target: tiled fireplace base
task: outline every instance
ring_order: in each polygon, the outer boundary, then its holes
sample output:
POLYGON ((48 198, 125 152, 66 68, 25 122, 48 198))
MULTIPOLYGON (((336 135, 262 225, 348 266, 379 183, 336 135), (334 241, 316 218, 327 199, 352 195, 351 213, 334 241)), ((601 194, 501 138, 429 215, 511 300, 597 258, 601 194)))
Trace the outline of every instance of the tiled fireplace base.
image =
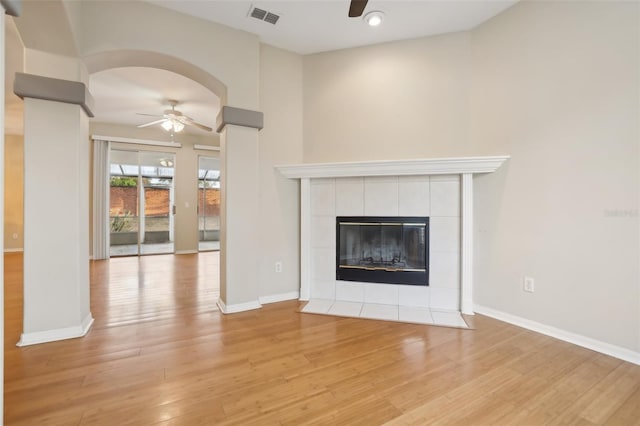
POLYGON ((366 303, 318 299, 311 299, 300 311, 306 313, 362 318, 380 320, 432 325, 462 328, 469 329, 460 312, 429 309, 431 308, 366 303))

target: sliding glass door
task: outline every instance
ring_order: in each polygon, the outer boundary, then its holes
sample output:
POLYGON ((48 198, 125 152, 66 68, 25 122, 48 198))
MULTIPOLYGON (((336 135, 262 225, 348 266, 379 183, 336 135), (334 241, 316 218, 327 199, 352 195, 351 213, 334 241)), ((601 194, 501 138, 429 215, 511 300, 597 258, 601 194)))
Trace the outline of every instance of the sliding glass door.
POLYGON ((174 253, 174 218, 173 214, 174 198, 174 154, 148 151, 129 151, 112 149, 110 155, 110 200, 109 205, 110 225, 110 256, 119 256, 170 253, 174 253))
POLYGON ((199 250, 204 251, 219 250, 220 246, 219 240, 220 226, 220 173, 219 158, 200 156, 198 160, 198 211, 199 233, 199 250))

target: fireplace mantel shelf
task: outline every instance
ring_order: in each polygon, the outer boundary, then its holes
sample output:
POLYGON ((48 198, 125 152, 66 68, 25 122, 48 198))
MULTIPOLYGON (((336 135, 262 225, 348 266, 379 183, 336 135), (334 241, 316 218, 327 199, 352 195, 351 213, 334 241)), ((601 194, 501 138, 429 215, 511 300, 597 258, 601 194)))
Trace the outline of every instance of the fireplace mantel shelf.
POLYGON ((283 176, 292 179, 352 177, 381 176, 418 175, 465 174, 488 173, 496 171, 510 156, 484 156, 482 157, 467 157, 378 161, 322 163, 312 163, 275 166, 283 176))

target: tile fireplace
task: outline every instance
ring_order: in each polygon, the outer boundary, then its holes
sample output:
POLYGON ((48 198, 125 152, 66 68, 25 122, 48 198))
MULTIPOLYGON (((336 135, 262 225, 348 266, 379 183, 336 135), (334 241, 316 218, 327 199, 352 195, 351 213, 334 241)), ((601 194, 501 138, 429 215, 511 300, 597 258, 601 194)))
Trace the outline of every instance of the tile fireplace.
MULTIPOLYGON (((509 157, 505 156, 467 157, 284 165, 276 168, 287 178, 300 179, 300 215, 301 231, 300 252, 301 268, 300 299, 330 303, 329 311, 348 303, 383 305, 388 310, 397 310, 397 320, 408 319, 406 309, 457 312, 473 315, 473 175, 496 171, 509 157), (336 219, 341 216, 412 217, 429 217, 424 240, 430 241, 427 249, 425 285, 380 283, 369 278, 365 280, 337 277, 336 262, 340 257, 335 245, 342 237, 337 234, 336 219)), ((346 256, 347 260, 343 265, 354 266, 349 263, 363 263, 364 268, 393 269, 404 261, 391 253, 391 256, 346 256)))

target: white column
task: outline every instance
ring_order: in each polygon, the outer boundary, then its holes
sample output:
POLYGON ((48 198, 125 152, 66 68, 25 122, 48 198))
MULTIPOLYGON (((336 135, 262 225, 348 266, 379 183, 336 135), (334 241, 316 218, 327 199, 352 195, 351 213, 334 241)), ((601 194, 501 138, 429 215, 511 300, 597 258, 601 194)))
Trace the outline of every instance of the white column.
POLYGON ((311 293, 311 203, 311 195, 310 178, 302 178, 300 184, 301 191, 300 202, 300 253, 301 257, 300 262, 300 280, 301 284, 300 293, 300 300, 306 301, 310 299, 311 293))
POLYGON ((89 155, 88 118, 80 105, 30 98, 24 98, 24 151, 25 171, 24 194, 24 316, 23 331, 19 346, 77 337, 85 335, 93 321, 89 303, 89 155))
POLYGON ((220 255, 220 296, 218 305, 223 313, 231 313, 260 308, 258 269, 259 226, 269 226, 269 224, 261 222, 261 215, 258 209, 258 129, 227 124, 221 132, 221 205, 220 218, 221 222, 220 255))
POLYGON ((469 315, 473 315, 473 267, 473 173, 462 174, 461 203, 462 210, 461 215, 462 238, 461 245, 461 313, 469 315))

